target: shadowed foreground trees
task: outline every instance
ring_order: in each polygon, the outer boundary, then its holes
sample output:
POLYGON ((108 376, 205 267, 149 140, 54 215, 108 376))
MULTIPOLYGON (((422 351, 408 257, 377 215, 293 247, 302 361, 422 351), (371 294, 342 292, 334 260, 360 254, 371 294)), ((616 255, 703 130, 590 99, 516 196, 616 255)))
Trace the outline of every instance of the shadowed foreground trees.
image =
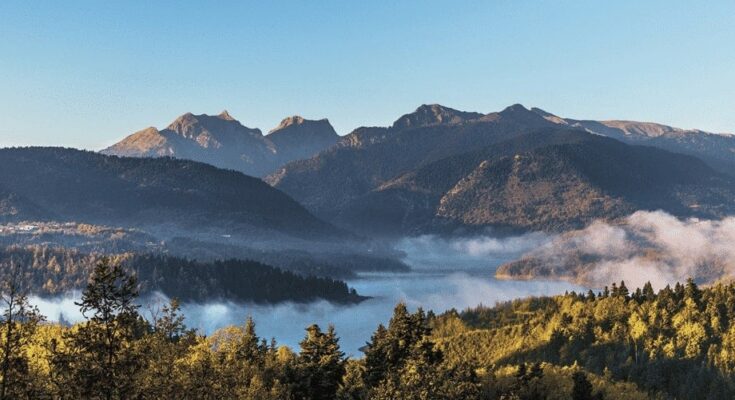
POLYGON ((6 307, 0 327, 2 369, 0 391, 6 399, 200 399, 389 400, 520 399, 524 400, 615 399, 733 398, 735 355, 735 284, 699 289, 692 281, 654 293, 650 286, 630 292, 623 283, 603 292, 518 300, 488 308, 446 313, 438 317, 419 309, 412 313, 404 304, 398 304, 387 326, 379 325, 364 349, 364 359, 346 359, 333 326, 324 331, 317 325, 308 326, 298 352, 257 336, 255 322, 248 318, 243 325, 225 327, 206 337, 186 327, 177 301, 152 309, 150 317, 144 320, 136 303, 138 284, 120 266, 105 259, 97 265, 78 305, 87 320, 69 327, 43 322, 36 310, 30 307, 21 289, 7 281, 2 292, 6 307))
POLYGON ((43 319, 38 310, 28 302, 27 288, 23 286, 23 277, 17 264, 13 260, 0 266, 1 268, 7 271, 7 279, 1 283, 0 292, 0 300, 3 306, 2 319, 2 333, 0 347, 2 354, 0 361, 0 400, 35 396, 36 392, 26 352, 37 326, 43 319))
POLYGON ((96 266, 80 302, 76 303, 87 321, 77 325, 63 335, 66 346, 52 346, 52 362, 54 369, 60 373, 56 376, 55 383, 63 392, 74 390, 77 396, 83 398, 100 398, 108 400, 115 398, 130 398, 137 392, 136 374, 142 368, 143 360, 135 345, 136 341, 143 336, 144 324, 137 311, 138 306, 134 302, 137 296, 137 284, 134 277, 126 275, 119 263, 112 265, 106 257, 96 266))

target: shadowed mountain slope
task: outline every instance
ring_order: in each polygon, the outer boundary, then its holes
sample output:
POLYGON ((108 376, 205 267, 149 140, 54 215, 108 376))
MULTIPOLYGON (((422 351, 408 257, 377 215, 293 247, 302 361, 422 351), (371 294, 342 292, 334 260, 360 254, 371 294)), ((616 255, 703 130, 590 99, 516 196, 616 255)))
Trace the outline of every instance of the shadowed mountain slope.
POLYGON ((420 106, 415 113, 402 116, 392 128, 360 128, 345 137, 335 146, 311 159, 293 162, 266 178, 267 182, 284 191, 318 214, 327 218, 334 217, 342 205, 367 193, 399 175, 408 172, 428 163, 450 156, 480 149, 492 144, 553 124, 520 106, 512 106, 499 113, 484 115, 473 113, 462 113, 477 118, 473 119, 451 118, 449 123, 437 123, 435 119, 425 118, 426 110, 430 109, 441 115, 454 115, 454 110, 432 106, 420 106), (404 129, 402 121, 422 121, 423 125, 417 122, 404 129))
POLYGON ((735 174, 735 136, 728 134, 717 134, 695 129, 686 130, 656 123, 618 120, 599 121, 591 120, 578 120, 562 118, 537 108, 531 110, 552 122, 572 127, 580 128, 591 132, 620 140, 632 144, 643 144, 698 157, 717 170, 731 175, 735 174))
POLYGON ((559 230, 582 226, 595 218, 615 219, 638 209, 662 209, 677 215, 721 216, 733 211, 733 182, 696 158, 650 147, 634 146, 590 133, 517 105, 489 114, 465 113, 435 105, 419 107, 415 113, 403 116, 390 128, 361 128, 346 137, 336 146, 311 159, 291 163, 267 178, 268 182, 290 194, 320 216, 341 226, 373 234, 417 234, 451 229, 495 227, 526 230, 530 229, 559 230))
POLYGON ((234 171, 219 169, 203 163, 167 158, 124 158, 77 150, 57 148, 15 148, 0 150, 0 188, 7 205, 3 207, 3 217, 15 220, 36 220, 43 216, 61 221, 73 221, 124 226, 175 226, 197 231, 222 231, 238 233, 260 239, 270 236, 289 235, 309 237, 337 235, 337 231, 330 225, 316 218, 288 196, 259 180, 234 171))

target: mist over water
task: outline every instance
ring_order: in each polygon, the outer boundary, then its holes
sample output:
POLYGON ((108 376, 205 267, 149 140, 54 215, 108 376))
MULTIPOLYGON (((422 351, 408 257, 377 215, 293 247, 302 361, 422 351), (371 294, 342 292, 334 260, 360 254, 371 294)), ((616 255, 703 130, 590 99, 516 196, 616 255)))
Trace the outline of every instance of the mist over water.
MULTIPOLYGON (((388 323, 396 302, 403 301, 412 309, 419 307, 439 313, 454 308, 459 310, 483 304, 489 305, 519 297, 550 295, 583 288, 564 282, 530 281, 500 281, 493 278, 495 270, 501 263, 517 258, 520 254, 543 244, 548 238, 540 234, 530 234, 517 237, 500 239, 490 237, 450 240, 429 236, 404 239, 396 245, 407 254, 406 261, 414 269, 407 273, 364 273, 346 283, 362 294, 373 298, 356 305, 337 305, 324 301, 302 304, 285 303, 273 305, 238 304, 227 302, 200 304, 186 303, 182 305, 187 325, 208 333, 227 325, 243 323, 249 315, 254 318, 259 336, 269 338, 274 337, 278 343, 297 348, 305 333, 304 328, 315 322, 323 327, 334 324, 344 352, 359 358, 362 354, 358 349, 367 342, 379 323, 388 323)), ((83 319, 73 301, 79 298, 79 293, 60 299, 32 299, 50 320, 58 320, 60 315, 70 323, 83 319)), ((152 299, 144 299, 141 313, 148 314, 146 303, 156 302, 152 299)))

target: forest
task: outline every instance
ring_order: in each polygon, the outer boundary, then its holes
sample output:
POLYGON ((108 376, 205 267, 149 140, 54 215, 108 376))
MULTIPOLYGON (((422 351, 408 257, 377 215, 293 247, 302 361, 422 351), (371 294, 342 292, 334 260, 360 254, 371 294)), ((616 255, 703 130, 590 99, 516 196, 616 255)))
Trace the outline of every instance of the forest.
MULTIPOLYGON (((63 295, 67 293, 84 289, 96 264, 104 258, 121 265, 129 272, 137 276, 140 295, 148 295, 156 292, 187 302, 200 302, 214 300, 225 300, 239 302, 270 303, 289 301, 302 303, 322 299, 338 303, 355 303, 364 299, 342 281, 329 278, 303 275, 254 261, 234 259, 203 262, 167 255, 142 254, 126 252, 117 254, 85 253, 75 249, 35 245, 37 246, 13 246, 0 250, 0 261, 14 263, 33 294, 46 297, 63 295)), ((0 279, 6 279, 12 268, 0 268, 0 279)))
POLYGON ((71 326, 49 323, 29 301, 21 267, 8 265, 2 281, 3 308, 0 329, 0 399, 224 399, 550 399, 731 399, 735 393, 735 323, 735 283, 722 283, 700 289, 692 280, 655 292, 650 284, 631 292, 622 281, 597 293, 569 293, 554 297, 532 298, 438 315, 419 309, 412 311, 399 302, 388 324, 376 327, 360 358, 348 358, 340 348, 338 335, 332 327, 308 326, 297 350, 258 336, 253 319, 244 319, 242 325, 223 328, 208 336, 188 328, 176 299, 144 315, 138 304, 139 286, 136 276, 116 261, 102 257, 94 267, 78 305, 86 320, 71 326))

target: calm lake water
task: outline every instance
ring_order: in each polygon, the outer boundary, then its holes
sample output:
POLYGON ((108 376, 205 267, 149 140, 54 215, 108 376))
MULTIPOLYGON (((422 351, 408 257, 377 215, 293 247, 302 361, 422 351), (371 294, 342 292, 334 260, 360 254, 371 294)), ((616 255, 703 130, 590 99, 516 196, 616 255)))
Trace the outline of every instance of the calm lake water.
MULTIPOLYGON (((297 348, 305 333, 304 328, 314 322, 325 328, 331 323, 335 326, 343 351, 358 358, 363 354, 358 349, 363 346, 380 323, 387 323, 397 302, 403 301, 412 309, 419 307, 439 313, 454 308, 459 310, 483 304, 489 305, 519 297, 559 294, 567 290, 580 290, 581 288, 564 282, 526 281, 500 281, 493 278, 495 269, 503 262, 514 259, 522 252, 543 242, 543 237, 531 235, 525 237, 502 239, 485 238, 461 241, 447 241, 426 237, 403 240, 397 245, 408 254, 406 260, 413 269, 410 273, 365 273, 347 283, 359 293, 373 298, 356 305, 342 306, 323 301, 306 304, 282 304, 270 306, 228 303, 186 304, 182 307, 187 318, 187 325, 209 333, 223 326, 242 323, 249 315, 254 318, 259 336, 269 338, 274 337, 278 343, 297 348)), ((58 320, 61 312, 68 321, 78 321, 80 317, 72 297, 53 301, 40 299, 33 300, 50 320, 58 320)), ((146 312, 145 305, 140 311, 146 312)))

